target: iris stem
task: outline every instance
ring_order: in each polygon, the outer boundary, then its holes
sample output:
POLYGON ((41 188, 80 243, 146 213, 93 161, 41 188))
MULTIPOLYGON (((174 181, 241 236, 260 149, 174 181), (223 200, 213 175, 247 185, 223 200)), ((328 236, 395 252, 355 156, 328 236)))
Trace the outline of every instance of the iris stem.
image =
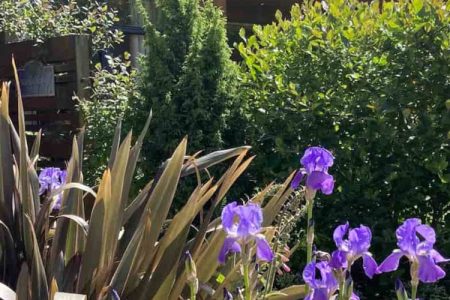
POLYGON ((411 283, 411 298, 412 300, 416 300, 417 298, 418 282, 419 281, 412 280, 411 283))
POLYGON ((250 284, 249 271, 249 267, 248 263, 244 263, 243 267, 244 271, 244 278, 245 300, 251 300, 251 293, 250 284))
POLYGON ((417 261, 413 261, 413 262, 411 265, 410 271, 411 279, 411 298, 412 300, 416 300, 417 296, 417 292, 419 283, 418 274, 419 265, 417 261))
POLYGON ((196 293, 195 288, 192 283, 191 285, 190 283, 190 300, 196 300, 196 293))
MULTIPOLYGON (((307 188, 305 194, 306 201, 307 207, 307 260, 307 264, 309 264, 312 260, 312 253, 314 238, 314 234, 313 213, 313 202, 315 194, 315 191, 311 190, 307 188)), ((309 287, 307 284, 306 289, 307 294, 309 291, 309 287)))
POLYGON ((345 299, 344 298, 344 281, 342 280, 340 280, 339 285, 339 295, 338 299, 341 300, 345 299))
POLYGON ((307 188, 306 192, 307 210, 307 264, 309 264, 312 260, 312 251, 314 239, 314 234, 313 213, 313 204, 314 194, 312 194, 307 188))

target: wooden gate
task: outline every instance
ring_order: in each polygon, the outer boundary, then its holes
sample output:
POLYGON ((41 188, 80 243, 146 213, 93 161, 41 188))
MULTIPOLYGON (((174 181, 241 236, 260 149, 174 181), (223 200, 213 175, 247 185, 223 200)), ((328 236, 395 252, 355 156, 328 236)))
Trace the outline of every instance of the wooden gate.
MULTIPOLYGON (((52 38, 38 44, 33 41, 29 41, 14 43, 2 43, 0 38, 0 81, 13 81, 13 72, 11 64, 11 59, 13 55, 19 72, 26 120, 26 129, 31 141, 38 131, 42 128, 42 137, 40 155, 48 160, 46 164, 60 166, 70 157, 72 140, 73 136, 81 126, 81 118, 77 108, 77 104, 72 98, 76 94, 81 98, 88 98, 90 82, 89 76, 90 48, 90 41, 89 36, 81 35, 52 38)), ((17 123, 17 102, 15 88, 12 87, 10 110, 13 122, 17 123)))

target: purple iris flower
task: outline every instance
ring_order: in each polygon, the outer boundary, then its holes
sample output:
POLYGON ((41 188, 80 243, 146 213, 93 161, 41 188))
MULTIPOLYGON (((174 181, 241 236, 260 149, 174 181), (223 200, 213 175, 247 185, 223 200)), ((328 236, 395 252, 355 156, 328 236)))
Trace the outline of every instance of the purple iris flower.
POLYGON ((310 293, 304 300, 327 300, 331 298, 335 293, 338 289, 338 282, 334 276, 333 271, 329 263, 325 261, 317 262, 312 262, 307 265, 303 271, 303 277, 304 281, 308 284, 311 289, 310 293))
POLYGON ((320 147, 309 147, 305 152, 300 161, 303 167, 303 168, 298 171, 291 183, 291 188, 296 189, 306 175, 306 187, 315 190, 321 190, 324 194, 328 195, 332 193, 334 188, 334 180, 332 175, 328 174, 328 169, 334 164, 334 157, 327 149, 320 147))
MULTIPOLYGON (((333 297, 339 288, 339 284, 334 275, 333 270, 328 261, 322 261, 320 262, 312 262, 307 265, 304 270, 302 275, 304 280, 308 285, 312 289, 305 299, 306 300, 326 300, 333 299, 333 297)), ((351 300, 359 300, 358 296, 352 293, 351 300)))
POLYGON ((371 231, 368 227, 361 225, 358 228, 350 229, 348 221, 346 224, 338 226, 334 231, 333 238, 338 249, 332 253, 332 256, 330 264, 333 268, 340 269, 345 269, 353 264, 357 260, 362 257, 363 259, 363 267, 366 274, 371 279, 377 270, 377 264, 369 250, 372 236, 371 231))
POLYGON ((434 229, 428 225, 422 224, 420 219, 414 218, 406 220, 396 231, 398 249, 396 249, 382 262, 378 268, 378 273, 396 271, 401 257, 406 256, 412 265, 411 279, 417 278, 424 283, 430 283, 435 282, 445 277, 446 273, 437 263, 446 262, 450 260, 444 258, 440 253, 433 248, 436 241, 436 235, 434 229))
MULTIPOLYGON (((66 180, 67 172, 58 168, 49 167, 42 169, 38 177, 40 185, 39 191, 39 195, 43 195, 46 192, 50 193, 50 192, 59 188, 64 184, 66 180)), ((61 208, 62 194, 57 194, 56 199, 53 209, 59 210, 61 208)))
POLYGON ((262 209, 259 205, 252 203, 245 205, 238 205, 234 201, 223 208, 221 219, 222 219, 222 226, 227 235, 218 258, 220 263, 225 263, 226 255, 229 253, 241 252, 241 247, 255 241, 256 243, 256 254, 259 259, 265 261, 272 261, 274 256, 269 244, 261 233, 261 227, 263 219, 262 209))

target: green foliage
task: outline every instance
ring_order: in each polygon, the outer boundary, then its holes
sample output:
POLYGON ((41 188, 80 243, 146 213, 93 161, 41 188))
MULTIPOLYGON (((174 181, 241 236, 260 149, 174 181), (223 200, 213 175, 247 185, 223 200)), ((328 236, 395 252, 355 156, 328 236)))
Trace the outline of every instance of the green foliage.
MULTIPOLYGON (((240 147, 216 152, 200 157, 186 155, 187 139, 184 138, 153 179, 147 177, 147 185, 134 199, 129 196, 139 156, 150 122, 150 116, 146 121, 142 132, 133 144, 131 132, 122 141, 119 126, 113 138, 110 158, 99 185, 94 190, 83 184, 83 132, 74 138, 72 155, 67 167, 67 177, 64 185, 41 198, 39 194, 39 181, 36 170, 39 156, 39 135, 30 152, 27 147, 24 112, 19 89, 18 94, 18 130, 11 125, 9 114, 9 85, 3 83, 0 95, 0 226, 1 230, 0 275, 0 299, 57 299, 57 292, 86 295, 88 299, 112 299, 114 291, 123 299, 187 299, 187 285, 194 275, 199 283, 197 293, 198 299, 221 298, 224 290, 243 287, 238 272, 242 263, 239 258, 229 260, 226 265, 219 265, 218 255, 226 235, 218 225, 220 219, 212 219, 214 209, 218 206, 253 159, 246 157, 249 147, 240 147), (198 180, 179 212, 169 219, 168 214, 182 177, 195 175, 198 180), (201 182, 202 175, 215 165, 230 160, 232 164, 216 177, 201 182), (192 255, 191 266, 195 264, 195 273, 185 267, 184 253, 188 250, 192 255), (61 194, 62 198, 61 209, 57 211, 51 209, 54 198, 61 194)), ((263 206, 266 238, 270 240, 272 231, 269 227, 292 192, 289 186, 292 175, 283 184, 278 186, 271 198, 262 191, 251 200, 257 202, 267 198, 263 206)), ((296 299, 304 295, 304 286, 291 286, 282 298, 276 292, 269 295, 269 299, 296 299)), ((257 271, 253 271, 252 285, 260 289, 264 284, 257 271)), ((252 270, 256 270, 256 265, 252 263, 252 270)), ((16 72, 16 87, 19 79, 16 72)))
POLYGON ((58 1, 51 0, 35 1, 22 0, 18 1, 12 0, 2 0, 0 3, 0 32, 4 32, 13 38, 17 41, 30 40, 41 42, 47 38, 75 34, 88 34, 92 36, 92 42, 94 50, 106 49, 122 40, 122 33, 117 30, 113 30, 112 27, 118 20, 116 16, 116 12, 112 10, 105 4, 94 1, 89 1, 89 3, 82 6, 78 5, 76 0, 69 0, 66 4, 62 4, 58 1))
POLYGON ((307 1, 303 7, 293 6, 289 20, 278 14, 276 23, 266 26, 255 26, 251 36, 242 35, 245 41, 238 46, 243 59, 242 82, 242 101, 249 124, 247 131, 248 143, 255 146, 256 158, 253 173, 259 183, 281 175, 298 164, 298 156, 306 146, 320 144, 333 151, 336 158, 336 192, 333 196, 318 202, 317 229, 319 247, 331 248, 329 237, 334 226, 348 219, 351 224, 372 224, 374 236, 374 253, 379 253, 379 260, 395 243, 392 233, 401 219, 411 216, 419 216, 437 228, 444 241, 439 247, 450 249, 450 237, 444 226, 450 222, 449 149, 450 118, 448 102, 450 91, 450 27, 449 6, 445 1, 429 0, 383 2, 382 13, 377 1, 368 4, 357 1, 330 0, 325 2, 307 1))
POLYGON ((80 104, 80 108, 86 125, 86 136, 87 142, 85 160, 85 174, 87 182, 94 184, 102 175, 102 171, 106 166, 111 147, 111 142, 114 136, 114 129, 118 121, 122 119, 129 108, 129 99, 139 97, 136 85, 136 71, 130 68, 129 56, 126 52, 124 58, 107 56, 108 64, 108 69, 104 69, 100 64, 96 64, 94 74, 92 78, 91 94, 89 99, 83 101, 77 98, 80 104))
POLYGON ((200 5, 198 0, 170 0, 168 1, 156 1, 156 17, 146 25, 146 38, 147 52, 142 61, 142 68, 140 79, 140 91, 143 99, 135 99, 131 105, 133 108, 125 119, 123 124, 136 129, 141 128, 147 111, 152 109, 155 115, 155 121, 151 128, 152 136, 143 149, 143 169, 145 174, 152 174, 156 171, 155 167, 160 164, 181 137, 189 135, 191 149, 206 150, 216 149, 223 145, 223 133, 227 129, 226 118, 234 99, 236 76, 236 69, 230 58, 231 51, 227 44, 224 20, 219 9, 213 5, 211 1, 206 1, 200 5))

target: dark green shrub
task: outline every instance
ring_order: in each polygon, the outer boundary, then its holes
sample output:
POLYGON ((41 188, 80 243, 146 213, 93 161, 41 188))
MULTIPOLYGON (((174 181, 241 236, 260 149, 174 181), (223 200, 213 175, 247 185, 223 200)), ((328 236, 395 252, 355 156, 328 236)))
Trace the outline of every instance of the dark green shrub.
POLYGON ((200 5, 198 0, 172 0, 168 1, 156 1, 157 16, 147 26, 146 42, 147 52, 142 61, 143 65, 140 78, 142 99, 135 99, 129 114, 124 120, 125 124, 138 130, 142 127, 148 111, 153 110, 155 118, 150 130, 148 143, 144 144, 142 164, 144 173, 151 174, 162 161, 181 137, 188 135, 191 142, 189 151, 219 149, 223 144, 223 133, 227 126, 225 121, 233 101, 236 77, 236 68, 230 57, 231 51, 227 44, 224 20, 219 9, 213 5, 211 1, 206 1, 200 5))
POLYGON ((449 150, 450 40, 449 6, 445 1, 425 0, 385 2, 381 13, 378 2, 368 4, 355 1, 332 0, 327 2, 307 2, 302 8, 294 5, 289 21, 278 15, 275 23, 264 27, 254 26, 253 35, 246 37, 238 47, 243 59, 242 101, 249 120, 247 131, 248 143, 254 146, 257 157, 253 173, 258 182, 280 176, 298 166, 298 156, 306 146, 320 144, 333 151, 336 157, 336 191, 333 196, 318 202, 316 225, 318 236, 317 245, 331 251, 333 245, 329 239, 333 227, 347 219, 353 224, 372 224, 374 236, 374 252, 379 254, 378 259, 395 244, 395 229, 398 222, 407 216, 419 216, 436 227, 445 241, 439 246, 450 250, 450 235, 443 227, 450 222, 449 150))

